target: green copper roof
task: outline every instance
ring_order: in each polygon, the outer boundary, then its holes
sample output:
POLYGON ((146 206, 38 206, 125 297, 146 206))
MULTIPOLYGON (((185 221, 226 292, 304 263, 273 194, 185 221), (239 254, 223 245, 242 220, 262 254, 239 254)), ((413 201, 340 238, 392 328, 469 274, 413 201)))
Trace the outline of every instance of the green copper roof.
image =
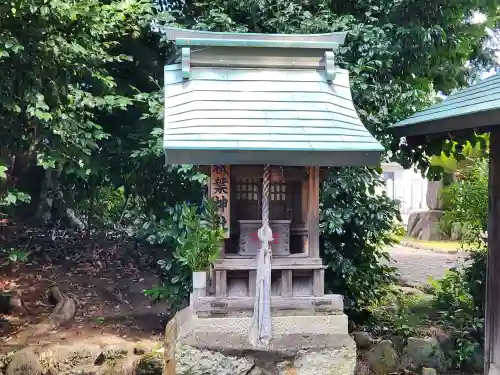
MULTIPOLYGON (((370 164, 377 164, 383 147, 373 138, 360 121, 352 104, 347 71, 338 71, 334 85, 328 85, 322 73, 315 71, 230 69, 214 68, 209 71, 202 69, 193 69, 190 80, 183 83, 180 64, 166 67, 165 74, 166 89, 165 98, 166 103, 164 144, 168 163, 202 164, 203 160, 194 159, 201 155, 209 159, 206 164, 218 164, 211 159, 217 149, 222 158, 229 151, 254 151, 258 152, 271 151, 293 151, 298 153, 291 159, 280 161, 282 165, 309 165, 308 159, 316 152, 322 153, 335 151, 344 154, 355 152, 375 152, 370 164), (195 154, 193 150, 207 150, 207 152, 195 154)), ((331 155, 322 164, 338 165, 348 163, 349 159, 339 160, 331 155)), ((240 161, 247 163, 252 160, 240 161)))
POLYGON ((497 74, 467 88, 460 90, 449 96, 443 101, 432 106, 427 109, 417 113, 402 121, 393 125, 393 129, 396 134, 403 136, 422 135, 485 127, 500 125, 500 75, 497 74))
POLYGON ((242 34, 228 38, 228 34, 189 32, 185 30, 176 30, 167 34, 185 46, 189 45, 188 39, 199 46, 183 47, 179 63, 165 66, 165 119, 164 146, 167 164, 272 164, 298 166, 316 165, 321 166, 377 165, 384 150, 361 123, 352 101, 348 72, 334 66, 334 52, 324 50, 344 40, 337 34, 325 34, 308 36, 301 41, 297 36, 250 34, 244 41, 242 34), (299 46, 309 42, 309 47, 299 46), (259 42, 254 48, 249 45, 259 42), (265 48, 261 42, 269 43, 265 48), (229 40, 229 44, 220 43, 229 40))

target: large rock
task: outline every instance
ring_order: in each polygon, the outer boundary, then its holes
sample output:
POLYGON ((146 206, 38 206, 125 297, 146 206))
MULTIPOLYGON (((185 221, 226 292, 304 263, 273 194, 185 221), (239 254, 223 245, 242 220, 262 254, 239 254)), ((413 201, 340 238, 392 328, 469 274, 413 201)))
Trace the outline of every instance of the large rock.
POLYGON ((375 375, 383 375, 391 373, 397 371, 399 368, 399 357, 394 347, 392 342, 389 340, 384 340, 375 345, 372 349, 363 355, 363 359, 369 366, 375 375))
POLYGON ((309 375, 313 374, 318 375, 349 375, 354 373, 356 361, 356 352, 350 349, 353 347, 340 347, 334 350, 327 348, 320 350, 305 350, 294 359, 289 372, 284 372, 283 375, 291 374, 302 375, 309 375))
POLYGON ((42 365, 33 350, 29 348, 26 348, 15 353, 6 369, 6 375, 41 375, 43 370, 42 365))
POLYGON ((456 222, 452 224, 450 238, 452 241, 456 241, 461 239, 462 237, 462 224, 458 222, 456 222))
POLYGON ((407 231, 409 236, 423 240, 438 240, 442 238, 438 230, 438 225, 439 221, 443 215, 444 211, 432 210, 430 211, 425 211, 415 212, 411 214, 408 224, 407 231))
POLYGON ((412 236, 412 232, 413 233, 416 226, 420 219, 420 217, 421 211, 415 211, 410 214, 408 219, 407 228, 406 234, 409 236, 412 236))
MULTIPOLYGON (((153 352, 154 353, 149 353, 142 356, 137 363, 135 371, 135 375, 162 375, 164 368, 164 360, 162 354, 153 352)), ((195 374, 195 372, 186 372, 186 374, 195 374)))
POLYGON ((234 356, 227 356, 220 353, 207 350, 202 350, 186 345, 179 344, 177 350, 176 356, 177 362, 176 375, 200 375, 204 374, 235 375, 245 375, 251 370, 254 365, 254 361, 243 357, 239 358, 234 356))
POLYGON ((93 344, 79 343, 81 344, 67 345, 55 345, 47 347, 40 351, 39 356, 41 362, 46 372, 51 372, 60 375, 72 375, 77 374, 75 369, 86 369, 94 365, 97 361, 101 354, 101 348, 97 345, 93 344))
POLYGON ((16 352, 9 352, 0 356, 0 374, 2 374, 6 371, 5 370, 11 361, 15 353, 16 352))
POLYGON ((431 210, 441 210, 443 207, 443 203, 441 197, 441 191, 443 187, 443 181, 428 181, 426 197, 426 201, 427 207, 431 210))
POLYGON ((126 358, 128 356, 129 352, 128 348, 123 345, 106 345, 102 350, 99 356, 96 361, 98 364, 101 360, 102 362, 112 360, 112 361, 126 358))
POLYGON ((357 332, 354 332, 352 335, 358 349, 361 350, 370 350, 373 345, 373 339, 369 333, 361 331, 357 332))
POLYGON ((436 369, 439 372, 444 372, 446 369, 446 362, 444 354, 436 338, 420 338, 410 337, 405 348, 404 347, 401 363, 404 368, 420 371, 424 367, 436 369))
POLYGON ((372 375, 373 373, 370 367, 367 363, 363 361, 359 361, 356 366, 355 373, 355 375, 372 375))
POLYGON ((436 340, 439 344, 441 349, 445 352, 451 351, 453 348, 453 341, 451 337, 444 331, 440 328, 436 327, 431 327, 428 331, 428 335, 431 337, 435 338, 436 340))

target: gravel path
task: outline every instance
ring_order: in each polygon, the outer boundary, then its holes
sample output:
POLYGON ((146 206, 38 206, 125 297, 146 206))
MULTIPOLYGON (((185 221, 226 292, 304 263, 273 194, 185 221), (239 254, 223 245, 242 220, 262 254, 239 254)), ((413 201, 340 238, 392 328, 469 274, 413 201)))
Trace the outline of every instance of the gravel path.
POLYGON ((409 248, 410 247, 396 246, 389 251, 392 258, 391 264, 397 268, 402 280, 410 284, 423 284, 427 283, 430 277, 435 279, 443 277, 447 269, 454 267, 458 267, 463 265, 467 257, 467 253, 459 253, 453 254, 442 252, 437 252, 428 250, 409 248))

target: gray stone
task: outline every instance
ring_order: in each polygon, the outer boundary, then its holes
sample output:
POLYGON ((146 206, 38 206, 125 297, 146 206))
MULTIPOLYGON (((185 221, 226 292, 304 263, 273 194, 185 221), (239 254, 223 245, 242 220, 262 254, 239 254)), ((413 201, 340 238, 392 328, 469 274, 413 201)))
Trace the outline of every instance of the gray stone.
POLYGON ((122 359, 128 356, 128 348, 124 346, 114 345, 106 345, 102 350, 101 355, 103 356, 104 360, 111 360, 122 359))
POLYGON ((431 210, 439 210, 443 208, 443 203, 440 196, 443 185, 443 181, 428 181, 427 191, 426 196, 426 201, 427 207, 431 210))
POLYGON ((372 375, 373 373, 373 372, 370 367, 367 363, 363 361, 359 361, 356 366, 355 373, 355 375, 372 375))
POLYGON ((148 351, 147 348, 146 348, 142 346, 136 346, 135 348, 134 346, 133 353, 136 355, 144 355, 148 351))
POLYGON ((411 237, 427 240, 432 240, 431 238, 439 237, 440 239, 440 234, 438 230, 438 225, 439 221, 444 213, 443 211, 435 210, 430 210, 428 211, 422 211, 415 214, 415 218, 412 219, 417 221, 416 222, 409 233, 411 237))
POLYGON ((361 331, 357 332, 354 332, 352 335, 358 349, 361 350, 370 350, 373 345, 373 339, 369 333, 361 331))
POLYGON ((435 369, 431 368, 423 368, 422 371, 422 375, 437 375, 437 373, 435 369))
POLYGON ((26 348, 15 353, 12 358, 6 369, 6 375, 41 375, 43 370, 42 365, 32 349, 26 348))
MULTIPOLYGON (((135 369, 135 375, 162 375, 164 368, 164 361, 162 357, 159 353, 148 353, 140 358, 135 369)), ((198 374, 194 372, 187 372, 184 374, 196 375, 198 374)), ((181 373, 178 374, 181 375, 181 373)))
POLYGON ((393 343, 389 340, 384 340, 375 345, 372 349, 363 355, 363 359, 370 367, 374 374, 378 375, 387 374, 397 371, 399 368, 399 357, 394 347, 393 348, 393 343))
POLYGON ((81 344, 67 345, 52 345, 40 351, 39 356, 41 362, 43 366, 47 371, 51 371, 61 375, 73 375, 70 371, 76 368, 87 368, 94 365, 100 356, 101 354, 101 349, 98 345, 82 343, 81 344))
POLYGON ((437 340, 442 350, 446 352, 452 350, 453 348, 453 341, 449 335, 441 329, 437 327, 433 327, 429 329, 429 335, 437 340))
POLYGON ((390 338, 390 339, 394 346, 397 352, 402 352, 405 342, 404 343, 404 338, 401 336, 396 335, 392 335, 390 338))
POLYGON ((253 368, 254 364, 253 360, 223 355, 222 353, 206 350, 202 350, 183 344, 177 346, 176 354, 177 366, 176 371, 176 375, 202 375, 206 374, 221 375, 245 375, 253 368))
POLYGON ((11 361, 15 353, 16 352, 11 352, 1 355, 0 356, 0 373, 4 373, 1 371, 5 370, 8 365, 11 361))
MULTIPOLYGON (((99 369, 93 366, 79 366, 74 368, 73 368, 66 370, 67 371, 56 373, 59 375, 99 375, 99 369)), ((105 375, 112 375, 112 373, 107 372, 109 373, 105 375)))
POLYGON ((416 226, 420 219, 420 211, 416 211, 411 213, 408 219, 407 230, 407 235, 410 236, 414 236, 414 233, 413 235, 416 226))
POLYGON ((258 367, 254 367, 247 375, 267 375, 265 371, 262 369, 258 367))
POLYGON ((348 347, 341 347, 332 350, 327 348, 319 351, 304 351, 294 360, 292 370, 283 373, 279 375, 287 375, 291 374, 298 375, 347 375, 354 374, 356 363, 356 351, 348 347))
POLYGON ((444 354, 438 342, 435 338, 420 338, 410 337, 405 348, 404 347, 401 363, 404 368, 406 368, 418 371, 424 367, 433 368, 440 372, 446 371, 446 362, 444 354))
POLYGON ((461 239, 462 237, 462 224, 458 222, 452 224, 450 239, 453 241, 456 241, 461 239))
POLYGON ((434 223, 422 228, 422 230, 417 238, 417 239, 425 241, 438 241, 442 239, 442 235, 437 226, 436 223, 434 223))

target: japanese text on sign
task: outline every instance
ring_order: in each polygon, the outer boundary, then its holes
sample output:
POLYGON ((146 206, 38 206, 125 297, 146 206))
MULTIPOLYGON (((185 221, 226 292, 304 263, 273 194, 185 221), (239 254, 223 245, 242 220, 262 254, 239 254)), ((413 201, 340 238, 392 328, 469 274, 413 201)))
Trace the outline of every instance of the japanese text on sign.
POLYGON ((230 166, 226 165, 211 165, 210 186, 210 197, 217 202, 220 216, 223 225, 226 230, 226 238, 229 238, 230 226, 230 166))

